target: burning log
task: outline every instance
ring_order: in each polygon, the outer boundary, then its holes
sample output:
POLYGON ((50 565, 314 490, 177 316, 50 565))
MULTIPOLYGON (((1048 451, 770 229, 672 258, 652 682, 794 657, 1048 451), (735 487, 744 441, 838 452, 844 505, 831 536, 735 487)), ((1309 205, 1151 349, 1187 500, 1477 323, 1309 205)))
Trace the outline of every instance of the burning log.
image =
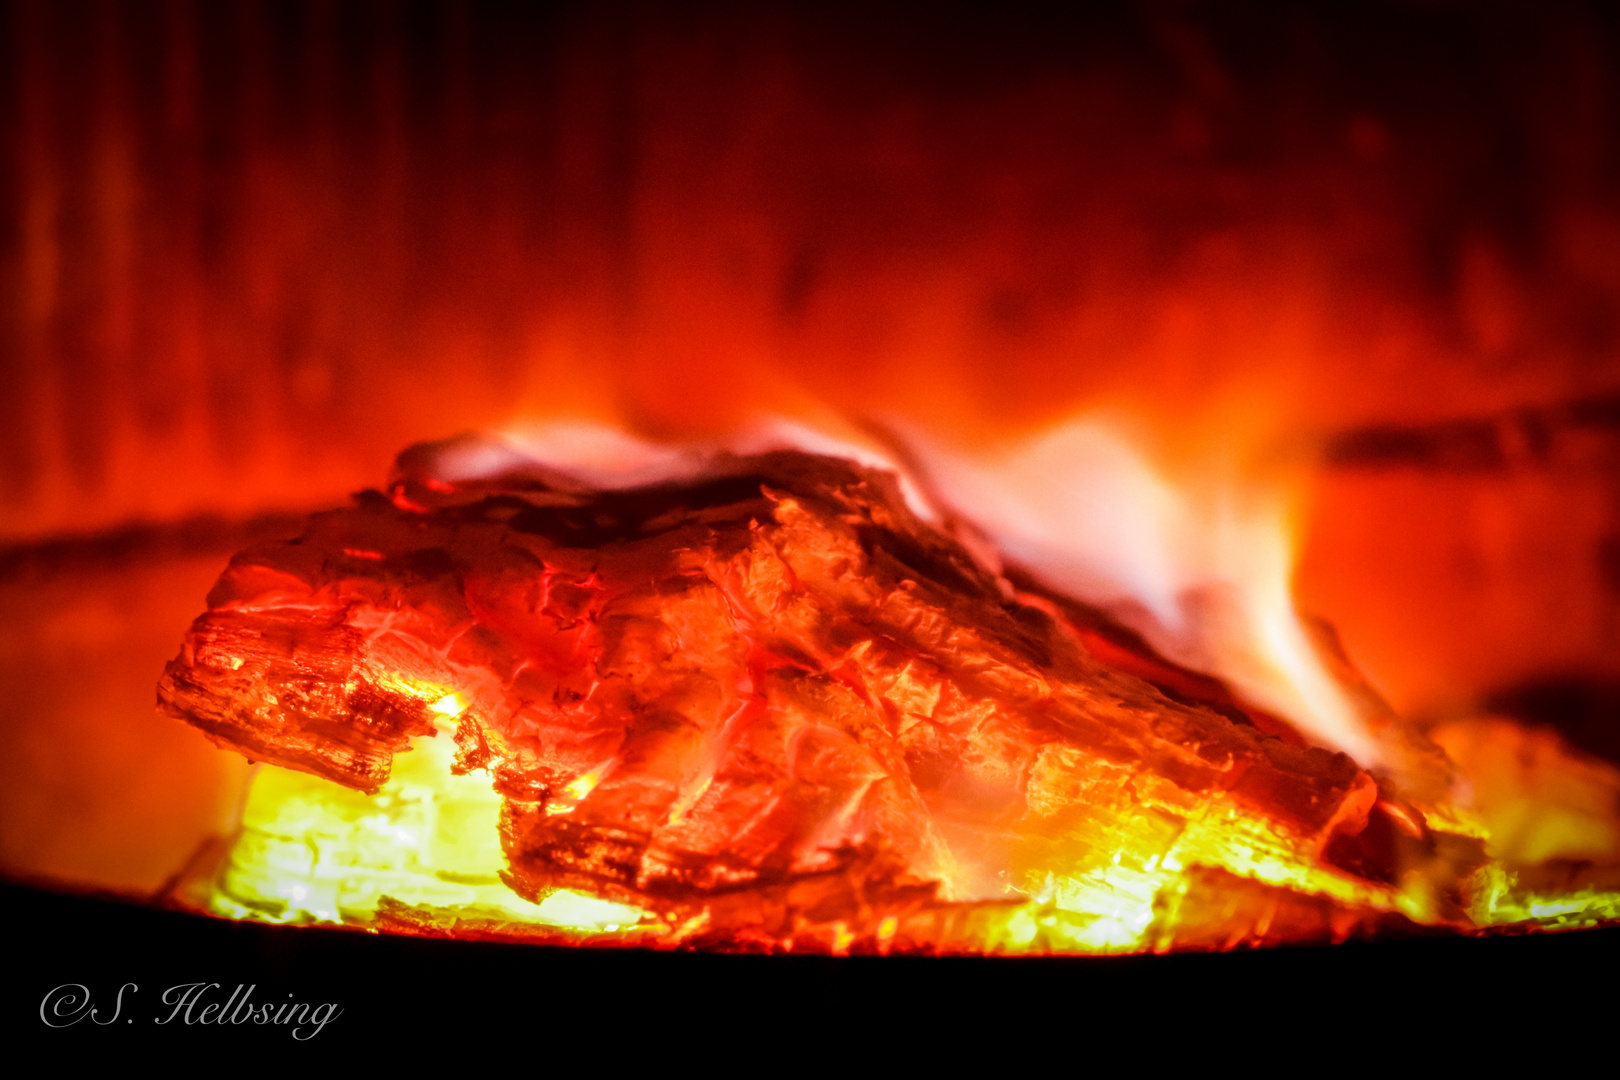
MULTIPOLYGON (((455 775, 485 770, 499 796, 504 885, 531 902, 566 889, 639 909, 626 940, 738 948, 1103 950, 1227 946, 1244 940, 1327 939, 1419 921, 1465 926, 1466 872, 1483 859, 1477 842, 1438 835, 1354 762, 1241 709, 1219 684, 1173 667, 1077 604, 1020 591, 906 506, 893 475, 830 458, 785 452, 721 459, 690 483, 598 492, 532 466, 473 481, 445 481, 422 452, 405 454, 388 493, 364 492, 351 508, 315 516, 300 539, 250 548, 231 561, 158 688, 162 708, 246 756, 375 794, 388 782, 397 755, 453 729, 455 775), (1403 864, 1448 868, 1416 899, 1403 864)), ((392 929, 504 934, 510 927, 384 898, 374 922, 392 929)))

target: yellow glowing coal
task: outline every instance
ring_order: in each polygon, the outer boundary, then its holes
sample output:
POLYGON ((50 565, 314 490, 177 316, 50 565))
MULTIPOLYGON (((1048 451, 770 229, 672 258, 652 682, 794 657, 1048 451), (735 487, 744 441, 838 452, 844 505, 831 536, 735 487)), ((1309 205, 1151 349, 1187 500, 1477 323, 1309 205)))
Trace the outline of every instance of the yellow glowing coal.
MULTIPOLYGON (((387 898, 429 914, 438 923, 527 926, 599 939, 665 929, 640 910, 570 890, 556 890, 536 905, 510 892, 499 876, 505 865, 499 831, 500 800, 483 774, 453 775, 454 744, 442 736, 417 739, 410 750, 396 756, 392 778, 373 796, 319 778, 272 766, 258 768, 243 813, 241 830, 213 885, 208 907, 216 915, 279 923, 373 925, 387 898)), ((1189 824, 1166 848, 1149 824, 1121 821, 1113 854, 1075 847, 1069 873, 1030 870, 1008 897, 1024 902, 981 914, 970 932, 978 947, 991 952, 1129 953, 1150 950, 1174 935, 1174 917, 1168 905, 1187 888, 1187 871, 1196 867, 1219 867, 1260 881, 1390 910, 1412 908, 1413 900, 1298 861, 1287 842, 1235 814, 1219 814, 1189 824)), ((835 953, 850 947, 847 929, 828 944, 835 953)), ((894 923, 877 935, 880 949, 894 939, 894 923)), ((704 929, 700 923, 678 929, 672 939, 704 929)), ((608 765, 592 770, 599 782, 608 765)))
MULTIPOLYGON (((502 881, 498 797, 483 774, 453 775, 454 746, 441 732, 396 756, 391 780, 371 796, 317 777, 270 766, 257 768, 238 835, 214 882, 206 907, 219 916, 280 923, 372 926, 388 899, 426 914, 437 924, 524 927, 600 940, 648 931, 667 944, 705 929, 701 918, 672 931, 641 910, 570 890, 555 890, 536 905, 514 894, 502 881)), ((1142 817, 1117 821, 1112 854, 1075 843, 1066 873, 1051 866, 1010 866, 1009 906, 981 913, 967 932, 979 950, 1011 953, 1129 953, 1155 950, 1175 941, 1180 902, 1200 869, 1216 868, 1260 884, 1433 922, 1432 898, 1422 875, 1410 875, 1399 888, 1387 889, 1299 860, 1285 840, 1243 814, 1215 812, 1189 823, 1172 837, 1160 837, 1142 817)), ((1620 918, 1620 891, 1598 885, 1550 892, 1520 882, 1525 857, 1547 852, 1511 848, 1514 843, 1561 845, 1555 854, 1614 855, 1615 836, 1601 804, 1620 790, 1614 770, 1578 759, 1548 738, 1501 732, 1495 724, 1456 727, 1440 734, 1482 781, 1477 797, 1482 813, 1455 809, 1435 813, 1467 818, 1488 838, 1490 825, 1502 829, 1505 856, 1479 872, 1470 913, 1477 926, 1529 923, 1546 928, 1572 928, 1620 918), (1548 806, 1535 829, 1512 832, 1515 809, 1528 800, 1548 806)), ((606 774, 610 761, 577 779, 562 806, 568 809, 606 774)), ((897 922, 885 919, 875 942, 885 952, 895 937, 897 922)), ((828 943, 834 953, 849 948, 847 930, 828 943)))
POLYGON ((441 717, 452 718, 459 716, 467 708, 467 704, 460 695, 452 692, 433 702, 429 707, 430 711, 441 717))
POLYGON ((253 778, 238 836, 214 884, 208 908, 221 916, 285 923, 371 924, 386 898, 447 917, 498 924, 516 923, 596 935, 626 931, 644 920, 640 910, 567 890, 557 890, 536 904, 515 895, 499 878, 506 865, 500 846, 499 817, 501 801, 481 772, 458 777, 450 771, 455 746, 444 736, 417 739, 410 750, 396 756, 392 776, 376 795, 367 795, 315 776, 262 765, 253 778))

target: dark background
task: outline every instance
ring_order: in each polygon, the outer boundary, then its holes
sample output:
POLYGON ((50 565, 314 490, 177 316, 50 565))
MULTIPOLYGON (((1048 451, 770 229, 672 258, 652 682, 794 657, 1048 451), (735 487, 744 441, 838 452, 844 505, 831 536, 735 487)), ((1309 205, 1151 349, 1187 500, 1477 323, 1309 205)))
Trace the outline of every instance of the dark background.
POLYGON ((1456 1066, 1514 1047, 1556 1067, 1586 1053, 1612 1054, 1613 966, 1620 957, 1620 933, 1613 930, 1476 940, 1436 939, 1160 957, 1066 959, 766 957, 560 949, 378 937, 355 932, 231 924, 167 912, 0 887, 0 913, 17 933, 7 946, 2 1029, 9 1047, 38 1047, 56 1061, 142 1050, 178 1064, 208 1061, 221 1070, 268 1053, 328 1064, 339 1050, 372 1069, 419 1071, 430 1066, 479 1070, 502 1063, 545 1073, 573 1068, 785 1072, 987 1067, 1003 1073, 1169 1068, 1263 1068, 1277 1061, 1313 1069, 1337 1060, 1357 1068, 1456 1066), (223 984, 206 1001, 223 1001, 238 984, 257 984, 254 1001, 337 1002, 344 1011, 309 1042, 295 1043, 287 1028, 154 1024, 172 1011, 159 1002, 168 987, 199 980, 223 984), (99 1028, 89 1018, 53 1031, 38 1020, 44 994, 65 982, 82 983, 108 1020, 120 985, 135 982, 118 1023, 99 1028))

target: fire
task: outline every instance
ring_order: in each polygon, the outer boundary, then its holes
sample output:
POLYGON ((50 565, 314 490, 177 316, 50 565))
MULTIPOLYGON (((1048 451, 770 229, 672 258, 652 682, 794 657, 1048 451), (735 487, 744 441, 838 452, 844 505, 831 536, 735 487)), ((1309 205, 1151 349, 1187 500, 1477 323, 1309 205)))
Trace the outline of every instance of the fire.
MULTIPOLYGON (((432 513, 419 499, 454 499, 492 476, 531 476, 552 491, 633 489, 660 482, 695 483, 730 456, 809 447, 895 474, 901 499, 929 527, 951 534, 1008 596, 1052 619, 1085 650, 1252 717, 1285 740, 1345 752, 1359 767, 1311 838, 1215 788, 1203 795, 1056 742, 1029 756, 1015 788, 1026 809, 1016 828, 940 817, 938 800, 909 810, 933 854, 911 856, 933 879, 931 900, 874 900, 825 923, 800 913, 789 929, 737 931, 723 892, 654 905, 524 880, 513 861, 519 826, 481 767, 510 795, 516 776, 469 749, 495 716, 501 691, 453 656, 461 630, 436 647, 407 612, 345 614, 366 632, 369 654, 409 668, 383 671, 372 680, 432 718, 373 794, 273 766, 261 766, 228 857, 192 890, 203 908, 227 917, 343 923, 393 930, 604 943, 822 949, 1109 953, 1341 938, 1414 923, 1467 931, 1498 925, 1585 926, 1620 916, 1620 773, 1584 761, 1546 734, 1460 724, 1425 735, 1397 722, 1326 638, 1298 618, 1290 594, 1293 492, 1284 485, 1185 488, 1109 424, 1083 417, 1011 445, 972 452, 887 427, 824 433, 786 422, 756 424, 725 445, 659 445, 607 428, 560 426, 441 445, 423 459, 405 455, 391 501, 406 521, 432 513), (1064 613, 1075 599, 1139 634, 1152 651, 1110 644, 1064 613)), ((783 654, 749 606, 759 587, 707 569, 751 652, 706 748, 688 766, 662 817, 661 830, 713 829, 718 806, 737 795, 733 748, 781 704, 783 654)), ((871 834, 874 791, 897 774, 810 713, 788 731, 785 754, 843 792, 820 812, 827 853, 871 834)), ((901 662, 862 639, 839 656, 799 660, 899 716, 900 729, 942 716, 942 693, 958 711, 980 709, 918 655, 901 662)), ((600 792, 636 779, 621 750, 581 767, 544 800, 542 821, 600 820, 600 792)), ((594 604, 623 586, 592 572, 552 570, 536 579, 542 607, 566 590, 589 628, 594 604)), ((816 541, 796 500, 773 496, 780 535, 759 551, 816 541)), ((532 654, 564 667, 604 663, 570 629, 532 654)), ((330 604, 289 578, 272 603, 330 604)), ((774 609, 799 603, 793 557, 782 555, 789 585, 774 609)), ((356 558, 372 565, 389 557, 368 544, 356 558)), ((797 557, 825 561, 833 552, 810 548, 797 557)), ((225 657, 219 670, 241 671, 240 657, 225 657)), ((600 690, 593 677, 580 709, 600 690)))
MULTIPOLYGON (((1131 788, 1084 746, 1009 767, 1027 843, 992 849, 1000 822, 939 838, 938 911, 848 911, 771 941, 782 948, 1128 951, 1338 937, 1393 915, 1428 926, 1581 925, 1612 916, 1620 845, 1614 772, 1546 732, 1484 714, 1480 701, 1531 676, 1614 677, 1614 511, 1616 217, 1601 72, 1616 65, 1581 13, 1526 22, 1537 48, 1502 49, 1496 16, 1391 7, 1255 38, 1249 14, 1133 6, 1061 32, 1039 20, 891 19, 869 45, 788 14, 573 15, 536 26, 476 5, 273 20, 261 4, 225 20, 180 6, 135 34, 123 5, 102 5, 90 32, 36 4, 17 9, 18 92, 13 413, 5 441, 8 534, 48 562, 62 537, 100 558, 146 536, 196 552, 192 514, 224 514, 244 545, 276 510, 304 512, 369 482, 381 455, 436 432, 499 429, 507 436, 440 446, 418 478, 376 493, 403 521, 428 522, 440 497, 513 469, 565 496, 699 480, 718 454, 797 447, 893 473, 909 511, 960 548, 1042 643, 1292 750, 1349 755, 1330 815, 1290 832, 1262 808, 1131 788), (1311 469, 1294 437, 1329 440, 1349 498, 1322 499, 1309 609, 1337 619, 1365 680, 1323 623, 1296 612, 1292 577, 1311 469), (1275 426, 1228 406, 1258 385, 1277 395, 1275 426), (606 416, 609 422, 525 426, 516 417, 606 416), (762 409, 796 421, 744 424, 762 409)), ((352 738, 368 792, 260 767, 227 874, 201 881, 210 909, 272 919, 496 933, 517 925, 638 941, 715 943, 723 911, 664 912, 634 896, 601 919, 552 911, 580 890, 508 885, 510 836, 586 823, 644 764, 579 732, 608 707, 584 679, 521 738, 578 745, 522 823, 486 772, 458 773, 515 685, 589 667, 602 643, 569 623, 497 677, 385 604, 322 608, 366 677, 326 684, 310 715, 352 738), (457 840, 452 824, 475 802, 485 841, 457 840)), ((155 889, 214 820, 237 768, 147 737, 149 685, 212 554, 181 573, 70 575, 14 605, 7 869, 155 889)), ((701 617, 737 636, 703 749, 682 765, 657 828, 695 831, 728 790, 727 754, 763 721, 792 669, 894 722, 894 740, 983 704, 922 657, 842 642, 792 654, 753 631, 783 614, 721 603, 701 617)), ((840 843, 871 832, 864 816, 901 770, 848 753, 838 723, 804 723, 784 757, 834 760, 852 782, 815 808, 840 843)), ((324 550, 339 577, 385 583, 418 549, 358 537, 324 550)), ((591 609, 602 583, 549 566, 536 577, 537 607, 591 609)), ((310 629, 271 577, 254 596, 297 640, 310 629)), ((252 719, 271 732, 307 688, 293 682, 252 719)), ((247 682, 256 657, 243 647, 208 657, 247 682)), ((1050 698, 1062 681, 1034 663, 1018 671, 1050 698)), ((784 504, 759 515, 759 533, 790 528, 784 504)))
POLYGON ((1246 490, 1230 479, 1199 492, 1171 483, 1131 444, 1102 422, 1080 418, 1036 434, 988 455, 972 456, 914 436, 912 455, 945 505, 987 537, 996 550, 1062 593, 1108 608, 1168 658, 1221 677, 1252 703, 1286 718, 1317 743, 1343 750, 1368 768, 1386 765, 1383 751, 1323 664, 1294 610, 1290 588, 1293 548, 1286 491, 1246 490))

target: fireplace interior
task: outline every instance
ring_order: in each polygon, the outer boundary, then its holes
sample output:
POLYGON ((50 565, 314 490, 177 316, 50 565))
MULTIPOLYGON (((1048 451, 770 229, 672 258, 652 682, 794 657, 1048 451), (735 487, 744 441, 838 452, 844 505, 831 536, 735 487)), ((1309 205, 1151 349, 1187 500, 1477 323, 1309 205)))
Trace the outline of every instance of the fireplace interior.
MULTIPOLYGON (((376 940, 299 927, 231 926, 164 910, 239 827, 252 766, 154 707, 154 688, 232 554, 301 535, 307 517, 382 484, 401 449, 469 431, 522 440, 586 427, 661 446, 727 446, 763 416, 867 446, 937 448, 915 475, 944 476, 940 461, 991 461, 1077 421, 1115 432, 1188 505, 1277 492, 1294 607, 1333 624, 1344 655, 1406 725, 1470 773, 1494 851, 1579 907, 1543 906, 1520 929, 1590 928, 1517 940, 1410 940, 1272 957, 1146 958, 1004 972, 996 965, 840 969, 802 958, 748 958, 747 977, 782 993, 917 994, 926 986, 1157 986, 1156 980, 1371 978, 1373 967, 1495 969, 1548 980, 1616 941, 1598 897, 1620 889, 1620 19, 1606 5, 1093 4, 1059 14, 827 5, 502 5, 467 3, 7 3, 3 4, 4 273, 0 413, 0 866, 12 912, 85 943, 77 957, 159 957, 229 956, 270 981, 383 956, 374 971, 473 966, 510 985, 519 962, 493 946, 376 940)), ((730 980, 711 958, 584 955, 538 949, 572 979, 730 980)))

